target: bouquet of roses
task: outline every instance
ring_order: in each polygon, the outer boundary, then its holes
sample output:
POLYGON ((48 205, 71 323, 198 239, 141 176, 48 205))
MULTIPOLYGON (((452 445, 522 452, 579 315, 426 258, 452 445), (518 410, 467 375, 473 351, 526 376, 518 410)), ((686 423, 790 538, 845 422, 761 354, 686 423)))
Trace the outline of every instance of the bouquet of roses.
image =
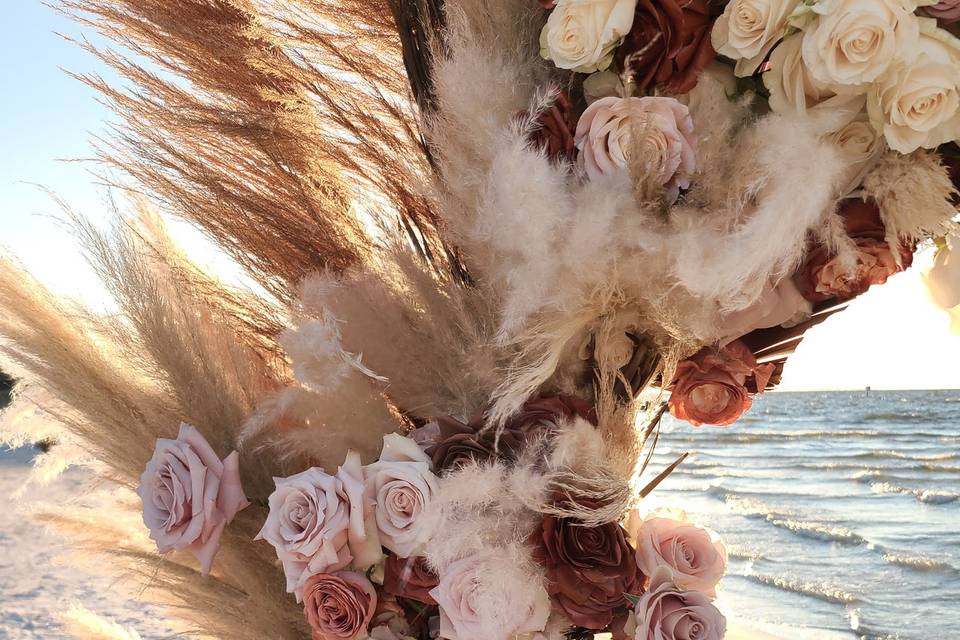
POLYGON ((393 0, 181 0, 175 10, 151 0, 65 0, 66 7, 164 72, 109 50, 99 54, 135 87, 129 93, 89 77, 123 119, 120 136, 101 154, 165 210, 193 222, 241 264, 259 288, 238 292, 206 274, 179 251, 145 203, 111 235, 79 222, 79 235, 118 304, 115 316, 81 313, 39 287, 11 261, 0 261, 0 331, 5 362, 36 393, 20 393, 3 439, 54 437, 63 444, 40 462, 53 472, 80 460, 125 490, 139 482, 140 501, 112 501, 117 511, 139 510, 158 550, 179 552, 145 573, 136 535, 95 516, 47 515, 53 522, 97 528, 97 545, 150 577, 177 618, 208 636, 245 640, 407 639, 485 640, 586 638, 602 633, 639 640, 713 640, 724 635, 725 620, 711 602, 726 556, 712 532, 643 511, 643 500, 687 455, 645 479, 665 412, 693 425, 731 425, 782 376, 783 366, 809 328, 910 265, 919 247, 940 248, 929 282, 940 305, 957 308, 956 216, 960 114, 960 5, 954 0, 393 0), (30 398, 41 398, 49 421, 39 425, 30 398))

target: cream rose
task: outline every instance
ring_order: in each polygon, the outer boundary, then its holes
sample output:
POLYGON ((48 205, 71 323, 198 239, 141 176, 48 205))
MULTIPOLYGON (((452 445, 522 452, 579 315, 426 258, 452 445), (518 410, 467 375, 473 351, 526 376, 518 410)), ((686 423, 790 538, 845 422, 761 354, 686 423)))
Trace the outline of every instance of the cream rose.
POLYGON ((834 87, 840 93, 849 92, 854 87, 875 81, 900 59, 914 53, 919 37, 919 20, 912 14, 916 9, 916 0, 830 0, 811 5, 807 10, 816 16, 808 15, 804 30, 802 49, 803 59, 812 77, 822 85, 834 87))
POLYGON ((814 79, 807 69, 802 56, 803 33, 796 33, 784 39, 770 54, 770 69, 763 74, 763 82, 770 93, 769 104, 774 112, 784 114, 805 114, 810 110, 830 120, 823 125, 827 130, 841 126, 853 118, 862 111, 865 105, 865 98, 861 95, 839 95, 827 86, 814 79))
POLYGON ((736 61, 736 75, 743 78, 754 73, 770 50, 782 36, 786 28, 788 19, 801 0, 731 0, 726 6, 723 13, 714 24, 711 36, 714 49, 720 54, 736 61))
POLYGON ((685 590, 699 591, 710 597, 715 597, 715 587, 726 571, 727 555, 725 547, 717 534, 710 530, 690 523, 663 517, 651 516, 636 525, 635 531, 631 531, 634 537, 638 567, 646 575, 652 575, 659 566, 666 566, 672 570, 674 584, 685 590))
POLYGON ((438 490, 438 480, 431 471, 430 459, 413 440, 396 434, 390 434, 384 437, 384 446, 379 461, 367 467, 365 477, 368 490, 375 500, 375 518, 382 545, 402 558, 417 556, 427 542, 427 532, 420 518, 438 490))
POLYGON ((438 586, 430 592, 440 607, 440 637, 450 640, 509 640, 518 635, 538 632, 544 629, 551 612, 550 601, 546 589, 514 563, 489 552, 452 562, 441 574, 438 586))
POLYGON ((947 238, 944 244, 938 248, 932 268, 923 276, 931 297, 935 304, 942 309, 949 310, 960 305, 960 252, 960 235, 954 235, 947 238))
POLYGON ((266 522, 256 538, 268 541, 275 549, 284 569, 288 591, 296 595, 298 602, 302 599, 304 585, 309 577, 315 574, 336 572, 348 565, 352 559, 349 547, 350 505, 342 481, 315 467, 287 478, 275 478, 275 490, 268 498, 269 512, 266 522))
POLYGON ((155 450, 143 473, 137 491, 143 504, 143 521, 161 553, 177 550, 188 550, 198 558, 203 575, 209 574, 225 526, 248 504, 240 482, 238 452, 233 452, 221 461, 206 440, 193 426, 182 423, 176 440, 162 439, 157 441, 155 450))
POLYGON ((633 22, 637 0, 558 0, 541 33, 540 39, 541 55, 560 68, 585 73, 606 69, 612 62, 614 51, 631 29, 633 22))
POLYGON ((675 201, 681 188, 688 188, 696 165, 696 137, 688 108, 677 100, 663 97, 623 98, 610 97, 597 100, 586 109, 578 122, 575 139, 585 171, 592 178, 620 172, 630 172, 632 162, 649 162, 648 169, 654 173, 657 181, 666 189, 668 201, 675 201))
POLYGON ((865 175, 873 168, 887 148, 883 138, 871 124, 864 113, 839 129, 824 137, 835 146, 847 164, 845 171, 846 183, 840 195, 845 196, 859 188, 865 175))
POLYGON ((960 55, 957 51, 958 42, 947 34, 943 37, 939 29, 920 37, 919 54, 912 63, 897 66, 870 88, 867 101, 868 113, 873 126, 882 132, 890 148, 905 154, 920 148, 934 148, 945 142, 960 139, 960 55))

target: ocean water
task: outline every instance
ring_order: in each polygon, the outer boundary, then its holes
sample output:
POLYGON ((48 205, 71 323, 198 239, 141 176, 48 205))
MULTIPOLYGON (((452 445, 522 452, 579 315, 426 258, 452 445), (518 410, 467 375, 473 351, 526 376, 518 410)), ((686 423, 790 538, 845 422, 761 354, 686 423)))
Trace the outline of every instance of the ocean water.
POLYGON ((696 428, 670 421, 666 426, 654 459, 662 466, 686 450, 692 454, 654 493, 656 503, 685 510, 694 520, 706 523, 722 535, 730 553, 729 571, 721 586, 721 603, 755 626, 783 625, 794 630, 782 637, 935 640, 960 638, 960 391, 898 392, 866 392, 765 394, 740 423, 726 428, 696 428))
MULTIPOLYGON (((693 520, 708 524, 722 535, 730 553, 729 571, 719 590, 721 607, 749 625, 783 640, 949 640, 960 639, 960 391, 770 394, 759 398, 745 420, 728 428, 699 428, 667 421, 651 470, 671 462, 679 453, 690 451, 692 456, 647 499, 653 503, 685 510, 693 520)), ((137 602, 121 584, 88 573, 63 557, 64 542, 9 506, 29 508, 40 502, 65 505, 83 499, 88 477, 74 470, 50 486, 31 486, 25 494, 16 493, 27 479, 31 450, 0 451, 0 494, 12 499, 0 510, 0 639, 31 640, 67 637, 57 616, 74 601, 138 631, 145 640, 175 638, 158 611, 137 602)), ((730 633, 727 640, 743 640, 730 633)))

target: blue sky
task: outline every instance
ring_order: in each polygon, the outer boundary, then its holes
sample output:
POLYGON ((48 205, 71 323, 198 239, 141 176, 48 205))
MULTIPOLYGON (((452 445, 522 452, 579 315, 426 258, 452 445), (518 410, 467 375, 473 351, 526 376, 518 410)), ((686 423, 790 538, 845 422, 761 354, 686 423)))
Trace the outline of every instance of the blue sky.
MULTIPOLYGON (((0 244, 15 253, 31 271, 55 290, 103 306, 104 297, 69 234, 55 219, 60 209, 37 184, 53 190, 79 212, 101 223, 110 219, 104 189, 96 185, 89 163, 59 161, 92 157, 91 138, 108 133, 109 111, 97 102, 93 92, 61 70, 101 73, 113 81, 117 78, 86 53, 54 32, 77 36, 82 30, 37 0, 9 0, 0 29, 0 85, 5 89, 0 105, 0 244)), ((913 271, 896 276, 884 287, 874 288, 845 311, 811 332, 788 366, 784 382, 786 389, 887 388, 960 387, 960 339, 950 333, 948 317, 928 303, 920 274, 930 261, 930 254, 919 257, 913 271)), ((181 231, 188 250, 200 253, 200 262, 222 273, 224 261, 194 235, 181 231)))

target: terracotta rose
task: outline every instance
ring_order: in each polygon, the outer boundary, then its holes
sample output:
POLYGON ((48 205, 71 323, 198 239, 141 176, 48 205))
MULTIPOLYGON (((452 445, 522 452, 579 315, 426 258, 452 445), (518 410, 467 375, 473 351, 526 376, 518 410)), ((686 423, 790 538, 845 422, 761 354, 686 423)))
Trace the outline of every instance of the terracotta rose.
POLYGON ((372 619, 377 607, 377 597, 373 585, 362 575, 347 571, 343 571, 332 574, 318 574, 311 577, 306 583, 304 590, 304 611, 306 619, 312 630, 313 640, 353 640, 367 637, 368 626, 372 619))
POLYGON ((851 199, 843 204, 840 212, 847 234, 857 245, 856 262, 852 271, 848 269, 825 247, 819 246, 810 251, 794 279, 803 297, 812 302, 820 302, 831 299, 846 300, 864 293, 872 285, 885 283, 890 276, 912 265, 914 246, 907 244, 900 244, 900 260, 903 266, 899 265, 885 238, 886 231, 876 202, 851 199))
POLYGON ((679 363, 670 391, 669 410, 674 417, 688 422, 694 426, 708 425, 725 426, 733 423, 752 406, 751 393, 762 393, 774 369, 774 364, 759 365, 750 350, 738 339, 721 348, 705 348, 689 359, 679 363))
POLYGON ((592 422, 596 420, 595 410, 589 403, 570 396, 556 396, 533 399, 527 402, 519 412, 508 421, 498 440, 494 429, 484 429, 486 420, 481 416, 465 423, 451 417, 440 418, 436 420, 440 432, 431 446, 427 447, 426 452, 431 458, 435 471, 448 470, 472 461, 480 463, 499 458, 511 459, 517 455, 527 441, 563 422, 579 417, 592 422))
POLYGON ((613 620, 615 612, 628 604, 624 594, 640 594, 644 578, 634 559, 635 552, 628 541, 628 532, 616 522, 597 526, 585 526, 578 520, 547 515, 534 535, 534 555, 546 570, 549 583, 548 591, 554 603, 573 624, 589 629, 605 629, 613 620))
POLYGON ((655 87, 671 94, 686 94, 695 87, 700 73, 716 56, 710 36, 715 17, 712 13, 713 0, 638 0, 632 29, 615 55, 616 62, 622 69, 631 71, 638 90, 644 92, 655 87))

